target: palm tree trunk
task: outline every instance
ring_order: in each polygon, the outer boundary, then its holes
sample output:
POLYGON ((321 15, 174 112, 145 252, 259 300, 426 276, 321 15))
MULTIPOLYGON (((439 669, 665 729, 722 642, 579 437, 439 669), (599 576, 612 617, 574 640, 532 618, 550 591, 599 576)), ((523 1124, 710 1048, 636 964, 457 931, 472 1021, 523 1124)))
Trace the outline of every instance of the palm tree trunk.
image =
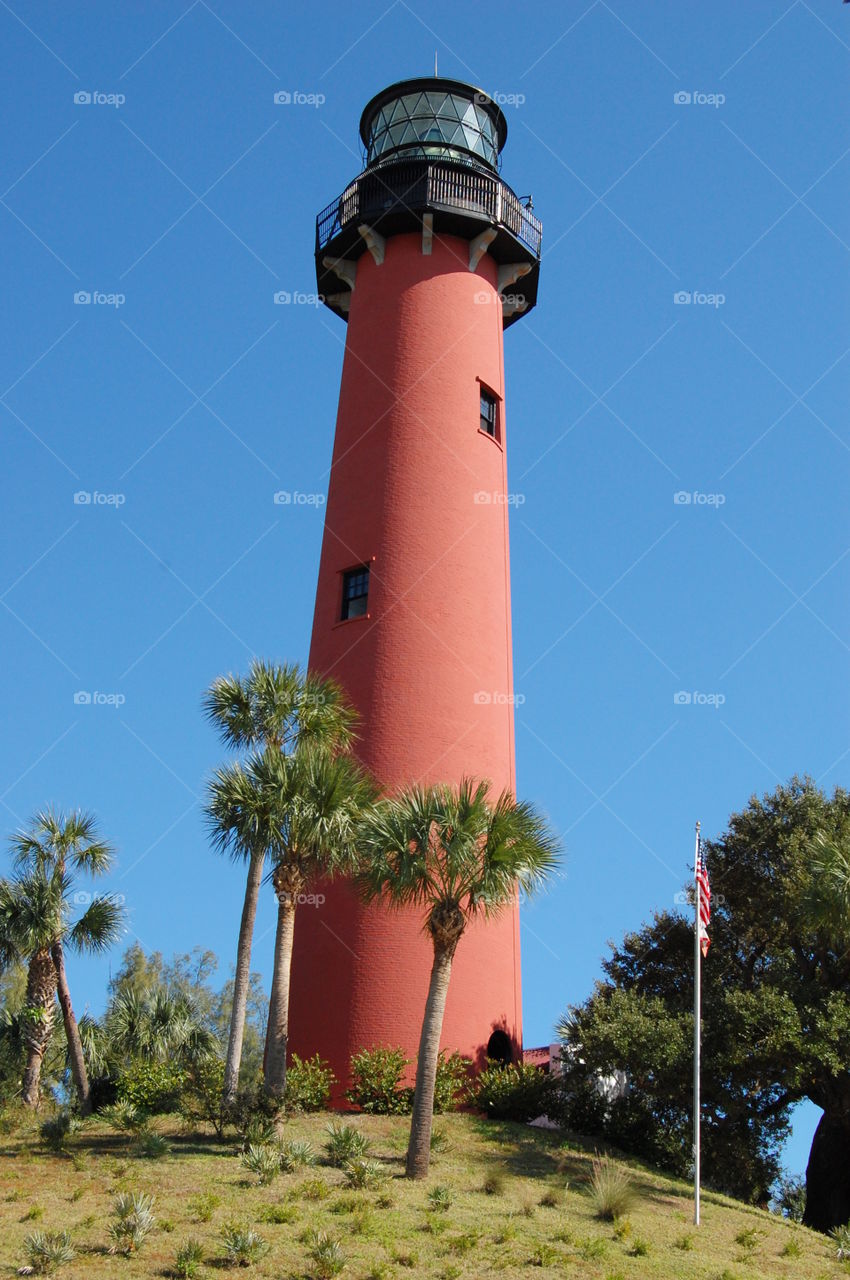
POLYGON ((63 947, 61 941, 56 941, 51 948, 51 955, 56 974, 59 1000, 68 1047, 71 1072, 78 1097, 81 1112, 84 1116, 90 1114, 92 1108, 88 1078, 78 1026, 73 1010, 68 982, 65 968, 63 947))
POLYGON ((439 948, 435 945, 434 956, 418 1054, 412 1118, 406 1168, 407 1178, 420 1179, 428 1175, 430 1159, 430 1150, 437 1065, 446 1000, 449 986, 454 948, 439 948))
POLYGON ((268 1095, 282 1101, 285 1093, 291 963, 293 946, 295 915, 295 894, 282 891, 276 879, 275 884, 279 903, 269 1021, 266 1044, 265 1077, 265 1090, 268 1095))
POLYGON ((242 1053, 248 993, 250 984, 250 973, 252 942, 264 861, 264 850, 252 855, 249 867, 238 941, 228 1048, 225 1068, 222 1098, 224 1104, 232 1102, 237 1092, 242 1053))
POLYGON ((33 953, 29 964, 24 1015, 22 1019, 23 1036, 26 1046, 26 1062, 22 1080, 22 1100, 25 1106, 35 1109, 40 1103, 40 1082, 42 1063, 53 1027, 56 986, 56 971, 48 948, 43 948, 33 953))

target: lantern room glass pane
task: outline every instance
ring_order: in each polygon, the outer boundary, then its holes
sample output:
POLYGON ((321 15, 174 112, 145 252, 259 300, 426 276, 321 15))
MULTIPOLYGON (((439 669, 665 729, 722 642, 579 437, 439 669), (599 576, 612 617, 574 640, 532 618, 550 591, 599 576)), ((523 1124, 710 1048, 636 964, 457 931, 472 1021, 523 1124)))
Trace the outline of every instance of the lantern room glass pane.
POLYGON ((453 150, 479 157, 494 169, 498 166, 497 132, 494 121, 483 106, 462 96, 440 91, 424 91, 405 95, 384 105, 372 121, 367 161, 371 162, 386 154, 421 155, 435 154, 440 146, 453 150))

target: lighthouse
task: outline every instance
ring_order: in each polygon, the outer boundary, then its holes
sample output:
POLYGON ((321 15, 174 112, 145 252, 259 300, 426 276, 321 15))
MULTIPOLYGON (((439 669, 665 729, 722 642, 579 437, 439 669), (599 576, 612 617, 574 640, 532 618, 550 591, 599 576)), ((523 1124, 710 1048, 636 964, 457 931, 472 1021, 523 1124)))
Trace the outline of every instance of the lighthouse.
MULTIPOLYGON (((504 114, 491 96, 459 80, 430 77, 395 83, 370 99, 359 123, 366 167, 316 219, 316 264, 319 294, 347 329, 309 661, 310 670, 339 681, 360 715, 357 755, 386 794, 413 783, 457 782, 464 776, 490 780, 492 794, 515 789, 515 770, 503 332, 536 304, 541 224, 500 177, 500 154, 508 134, 504 114)), ((432 959, 420 912, 363 905, 345 880, 323 886, 324 901, 298 913, 292 973, 289 1048, 303 1057, 317 1052, 329 1061, 344 1090, 352 1054, 379 1046, 401 1046, 415 1062, 432 959)), ((443 1047, 483 1065, 488 1058, 515 1061, 522 1049, 519 919, 517 902, 496 918, 471 925, 456 954, 443 1027, 443 1047)))

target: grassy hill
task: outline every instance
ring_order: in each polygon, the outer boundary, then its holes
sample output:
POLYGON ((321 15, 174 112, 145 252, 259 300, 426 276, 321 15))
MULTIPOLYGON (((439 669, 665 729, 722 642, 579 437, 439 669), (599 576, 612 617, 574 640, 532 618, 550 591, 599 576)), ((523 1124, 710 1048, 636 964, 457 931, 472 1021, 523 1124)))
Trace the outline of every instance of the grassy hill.
POLYGON ((427 1183, 408 1183, 402 1173, 409 1120, 402 1117, 348 1117, 368 1138, 386 1176, 379 1186, 357 1191, 346 1188, 344 1172, 321 1162, 329 1115, 308 1115, 285 1122, 283 1138, 311 1141, 320 1161, 262 1186, 240 1164, 238 1142, 182 1132, 176 1116, 153 1125, 168 1142, 168 1153, 152 1158, 135 1153, 135 1139, 95 1119, 68 1140, 66 1154, 49 1154, 32 1124, 0 1139, 0 1271, 10 1276, 24 1261, 24 1238, 34 1231, 69 1230, 78 1255, 57 1274, 94 1280, 171 1275, 178 1247, 191 1236, 201 1243, 204 1258, 196 1274, 211 1277, 227 1264, 222 1231, 230 1222, 250 1226, 265 1239, 269 1251, 244 1274, 274 1278, 322 1276, 321 1265, 310 1257, 317 1229, 338 1241, 345 1261, 343 1278, 416 1277, 587 1277, 596 1280, 817 1280, 849 1274, 826 1238, 710 1192, 704 1195, 703 1226, 693 1228, 689 1186, 634 1163, 624 1163, 634 1187, 634 1201, 626 1215, 610 1223, 598 1219, 588 1188, 593 1152, 550 1132, 452 1114, 437 1121, 445 1148, 436 1152, 427 1183), (142 1191, 154 1197, 155 1225, 140 1253, 126 1258, 108 1254, 110 1213, 117 1192, 142 1191), (448 1207, 435 1208, 428 1196, 436 1186, 448 1189, 436 1194, 448 1207))

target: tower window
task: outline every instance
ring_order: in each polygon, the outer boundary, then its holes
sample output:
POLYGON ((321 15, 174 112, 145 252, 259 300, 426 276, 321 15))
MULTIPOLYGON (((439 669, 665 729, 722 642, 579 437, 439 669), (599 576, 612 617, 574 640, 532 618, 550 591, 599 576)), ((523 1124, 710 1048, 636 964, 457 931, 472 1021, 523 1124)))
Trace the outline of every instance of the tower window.
POLYGON ((343 575, 342 609, 341 620, 363 616, 367 610, 369 579, 369 565, 363 565, 347 571, 343 575))
POLYGON ((490 392, 481 387, 480 398, 480 429, 495 439, 497 435, 497 400, 490 392))

